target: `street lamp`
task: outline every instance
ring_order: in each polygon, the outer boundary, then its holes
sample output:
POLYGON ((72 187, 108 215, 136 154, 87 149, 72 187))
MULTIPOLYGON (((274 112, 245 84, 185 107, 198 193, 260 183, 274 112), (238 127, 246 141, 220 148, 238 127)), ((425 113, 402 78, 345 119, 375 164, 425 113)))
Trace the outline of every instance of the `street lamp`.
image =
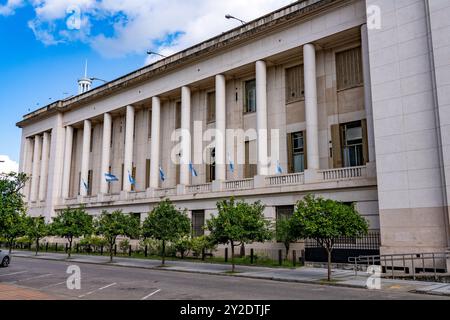
POLYGON ((234 19, 240 21, 244 26, 246 23, 246 22, 229 14, 226 14, 225 17, 227 19, 234 19))
POLYGON ((151 51, 147 51, 147 54, 150 55, 151 55, 151 54, 160 56, 164 58, 166 58, 168 57, 161 54, 151 51))

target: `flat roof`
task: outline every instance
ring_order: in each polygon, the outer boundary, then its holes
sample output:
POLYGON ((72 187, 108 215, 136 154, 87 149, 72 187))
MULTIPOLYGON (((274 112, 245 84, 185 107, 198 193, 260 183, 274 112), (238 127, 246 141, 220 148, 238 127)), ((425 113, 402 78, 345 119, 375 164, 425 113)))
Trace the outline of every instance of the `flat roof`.
POLYGON ((103 97, 114 91, 120 90, 145 81, 160 73, 175 69, 200 58, 224 48, 227 48, 252 39, 256 36, 268 31, 282 26, 333 4, 351 1, 354 0, 300 0, 228 31, 183 50, 168 57, 157 61, 104 84, 86 92, 61 100, 56 101, 46 106, 24 115, 22 120, 15 125, 22 127, 31 121, 50 115, 58 111, 66 111, 72 107, 75 107, 103 97))

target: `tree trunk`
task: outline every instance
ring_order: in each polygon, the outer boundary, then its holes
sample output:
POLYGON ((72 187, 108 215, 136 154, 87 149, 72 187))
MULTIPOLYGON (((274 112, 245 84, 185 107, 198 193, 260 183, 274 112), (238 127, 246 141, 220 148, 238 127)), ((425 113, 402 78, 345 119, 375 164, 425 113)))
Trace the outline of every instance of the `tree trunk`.
POLYGON ((36 244, 35 255, 37 256, 38 255, 39 245, 39 239, 36 239, 36 244))
POLYGON ((12 251, 12 247, 14 242, 14 241, 15 240, 9 242, 9 253, 10 255, 12 251))
POLYGON ((234 244, 232 240, 231 242, 231 258, 232 268, 232 272, 235 272, 234 254, 234 244))
POLYGON ((71 237, 67 240, 69 240, 68 257, 69 258, 71 257, 72 245, 73 238, 71 237))
POLYGON ((286 262, 288 260, 288 256, 290 247, 290 244, 289 243, 285 243, 286 253, 286 258, 285 256, 286 262))
POLYGON ((162 240, 162 266, 166 265, 165 264, 165 240, 162 240))
POLYGON ((326 248, 328 256, 328 270, 327 277, 328 281, 331 281, 331 250, 328 248, 326 248))
POLYGON ((110 249, 109 247, 110 251, 110 262, 113 262, 113 256, 114 244, 115 240, 114 242, 110 242, 110 249))

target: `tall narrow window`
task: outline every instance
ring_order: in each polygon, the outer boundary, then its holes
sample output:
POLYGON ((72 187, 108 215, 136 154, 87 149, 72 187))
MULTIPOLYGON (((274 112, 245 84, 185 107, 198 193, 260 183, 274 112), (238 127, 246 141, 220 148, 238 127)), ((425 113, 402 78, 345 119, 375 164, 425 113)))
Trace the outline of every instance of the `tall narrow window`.
POLYGON ((203 228, 205 224, 205 211, 203 210, 195 210, 193 211, 192 212, 192 236, 194 237, 198 237, 204 235, 204 230, 203 228))
POLYGON ((286 104, 292 103, 300 100, 304 99, 304 76, 303 65, 288 68, 285 73, 286 75, 286 104))
POLYGON ((256 112, 256 80, 254 79, 245 82, 245 93, 244 112, 247 113, 256 112))
POLYGON ((343 161, 344 167, 360 166, 364 164, 363 149, 363 133, 361 121, 357 121, 355 122, 349 123, 341 125, 342 151, 343 161))
POLYGON ((93 174, 93 170, 88 170, 88 178, 87 185, 88 183, 88 188, 87 192, 88 196, 92 196, 92 190, 93 174))
POLYGON ((177 167, 175 168, 176 174, 176 183, 177 185, 180 184, 180 165, 178 162, 175 166, 177 167))
POLYGON ((304 172, 305 168, 305 145, 304 132, 297 132, 293 133, 290 133, 288 137, 288 154, 289 152, 288 161, 289 173, 293 173, 304 172))
MULTIPOLYGON (((111 183, 108 183, 108 194, 111 194, 111 183)), ((108 171, 108 173, 111 173, 111 166, 109 166, 108 171)))
POLYGON ((110 144, 110 148, 114 147, 113 146, 113 142, 114 130, 114 124, 112 121, 111 127, 111 131, 110 144))
POLYGON ((90 152, 94 151, 93 150, 94 136, 94 128, 91 129, 90 145, 90 152))
POLYGON ((176 120, 175 129, 177 129, 181 128, 181 102, 176 102, 176 120))
POLYGON ((121 190, 123 190, 124 173, 124 165, 122 162, 121 167, 121 178, 120 182, 121 186, 121 190))
MULTIPOLYGON (((132 177, 135 181, 136 183, 136 167, 134 166, 133 165, 131 175, 132 177)), ((131 191, 136 191, 136 184, 131 184, 131 191)), ((129 178, 128 176, 128 172, 127 174, 127 178, 129 178)))
POLYGON ((150 186, 150 159, 146 159, 146 168, 145 185, 145 186, 147 190, 150 186))
POLYGON ((292 205, 287 205, 285 206, 277 206, 276 209, 276 220, 278 221, 282 219, 290 218, 293 215, 294 211, 294 206, 292 205))
POLYGON ((208 92, 207 95, 207 122, 213 122, 215 121, 216 113, 216 93, 214 92, 208 92))
POLYGON ((358 86, 363 84, 362 60, 361 53, 361 47, 357 47, 352 49, 340 52, 336 54, 336 65, 337 87, 338 90, 342 90, 358 86))
POLYGON ((208 162, 206 165, 206 182, 211 182, 215 180, 215 148, 211 148, 207 150, 208 154, 208 162))
POLYGON ((250 141, 246 141, 245 144, 245 158, 244 177, 247 178, 253 178, 256 174, 257 176, 257 165, 254 158, 256 154, 253 151, 252 145, 255 145, 254 140, 253 143, 250 141))

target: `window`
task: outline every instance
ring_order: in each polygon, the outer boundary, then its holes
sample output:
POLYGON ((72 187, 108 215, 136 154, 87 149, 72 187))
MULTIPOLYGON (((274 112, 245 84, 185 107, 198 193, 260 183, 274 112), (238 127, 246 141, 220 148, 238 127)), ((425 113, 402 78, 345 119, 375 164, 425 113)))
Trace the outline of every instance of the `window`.
POLYGON ((180 164, 179 163, 175 164, 176 168, 175 167, 176 171, 176 183, 177 185, 180 184, 180 164))
POLYGON ((256 112, 256 81, 254 78, 253 80, 247 81, 245 83, 245 99, 244 112, 247 113, 256 112))
POLYGON ((276 209, 276 219, 277 221, 283 219, 289 218, 293 215, 294 211, 294 206, 292 205, 288 205, 286 206, 277 206, 276 209))
MULTIPOLYGON (((134 166, 132 166, 132 170, 131 174, 133 179, 135 179, 136 182, 136 167, 134 166)), ((136 191, 136 184, 131 184, 131 191, 136 191)), ((128 177, 128 172, 127 174, 127 179, 128 177)))
POLYGON ((207 150, 208 154, 208 161, 206 164, 206 182, 211 182, 215 180, 215 148, 211 148, 207 150))
POLYGON ((92 190, 93 174, 93 170, 88 170, 88 182, 87 180, 88 187, 87 194, 88 196, 92 196, 92 190))
POLYGON ((342 149, 343 161, 344 167, 360 166, 364 164, 363 153, 363 132, 361 124, 361 121, 341 125, 342 139, 342 149))
POLYGON ((304 99, 304 76, 303 65, 287 68, 286 71, 286 104, 298 101, 304 99))
POLYGON ((150 109, 148 112, 148 139, 151 139, 152 131, 151 133, 152 129, 152 112, 150 109))
POLYGON ((94 151, 93 150, 94 134, 94 130, 92 127, 91 131, 90 140, 90 152, 94 151))
MULTIPOLYGON (((108 194, 111 194, 111 183, 108 183, 108 194)), ((111 166, 109 166, 108 171, 108 173, 111 173, 111 166)))
POLYGON ((205 211, 203 210, 195 210, 193 211, 192 212, 192 236, 194 237, 198 237, 204 235, 204 229, 203 229, 205 222, 205 211))
POLYGON ((346 89, 361 85, 363 84, 362 62, 361 51, 361 47, 357 47, 352 49, 337 53, 336 56, 336 67, 337 85, 337 89, 340 90, 346 89))
POLYGON ((150 159, 146 159, 146 170, 145 183, 145 187, 147 190, 150 186, 150 159))
POLYGON ((306 147, 305 140, 305 132, 296 132, 288 134, 288 169, 289 173, 295 173, 304 172, 305 168, 305 151, 306 147))
POLYGON ((114 123, 112 123, 111 126, 111 131, 110 144, 110 148, 114 147, 113 146, 113 142, 114 130, 114 123))
POLYGON ((176 120, 175 129, 177 129, 181 128, 181 102, 176 102, 176 120))
POLYGON ((121 167, 121 178, 120 182, 121 186, 121 190, 123 190, 124 173, 124 165, 122 162, 121 167))
POLYGON ((254 151, 253 150, 252 146, 256 146, 256 145, 255 141, 249 142, 251 141, 246 141, 245 144, 245 160, 244 177, 247 178, 252 178, 257 175, 257 165, 253 158, 256 154, 256 152, 254 153, 250 151, 254 151))
POLYGON ((216 113, 216 96, 215 92, 208 92, 207 95, 207 122, 213 122, 215 121, 216 113))

